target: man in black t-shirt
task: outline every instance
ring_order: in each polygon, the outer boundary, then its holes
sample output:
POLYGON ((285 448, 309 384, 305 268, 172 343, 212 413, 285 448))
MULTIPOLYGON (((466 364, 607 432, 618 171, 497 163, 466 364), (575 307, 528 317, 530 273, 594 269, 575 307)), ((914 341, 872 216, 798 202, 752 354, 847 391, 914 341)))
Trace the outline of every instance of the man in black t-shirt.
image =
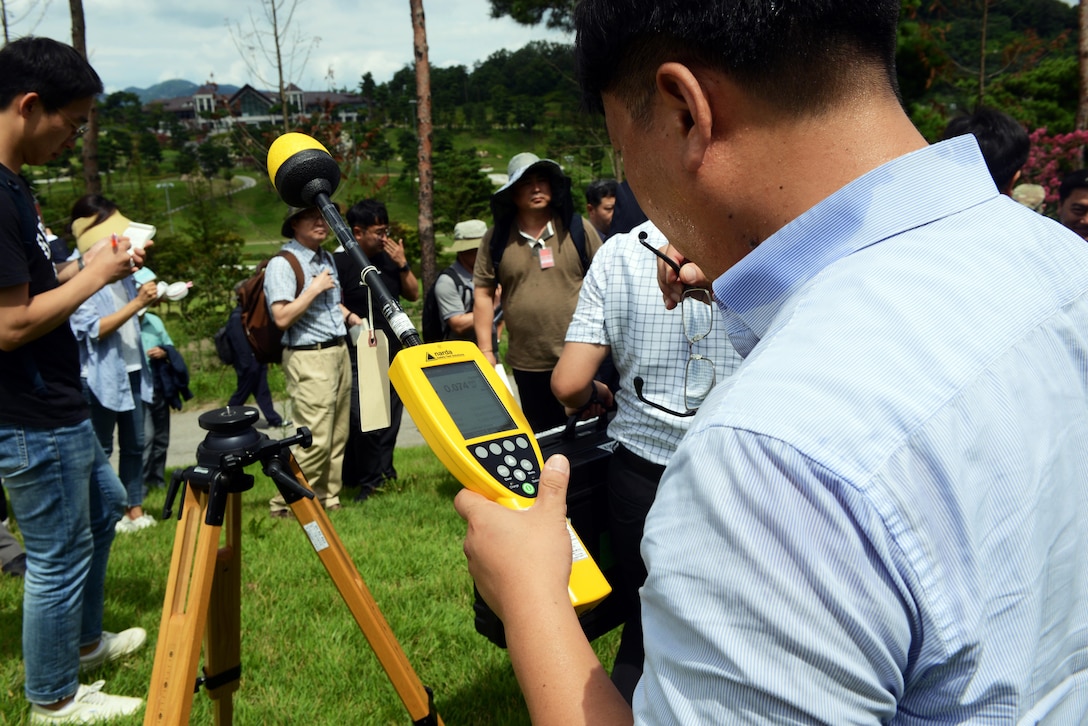
MULTIPOLYGON (((403 412, 403 403, 390 385, 390 427, 365 433, 359 430, 358 375, 355 348, 350 351, 352 364, 353 384, 350 433, 344 459, 343 480, 346 486, 360 488, 355 501, 363 501, 387 479, 397 479, 393 456, 403 412)), ((393 240, 389 235, 389 218, 385 205, 377 200, 368 199, 357 203, 347 212, 346 221, 366 257, 380 273, 382 281, 392 297, 414 301, 419 299, 419 284, 407 261, 402 240, 393 240)), ((361 268, 347 251, 339 251, 334 256, 343 292, 343 304, 350 312, 347 321, 349 328, 369 316, 368 288, 360 283, 361 268)), ((383 331, 389 342, 389 362, 401 348, 400 341, 379 310, 375 309, 373 327, 383 331)))
POLYGON ((27 555, 23 609, 23 649, 26 699, 32 703, 30 721, 84 722, 133 713, 143 704, 140 699, 108 695, 79 683, 78 674, 141 648, 147 634, 137 627, 115 634, 102 631, 104 577, 115 526, 127 498, 95 437, 81 385, 77 344, 67 321, 78 306, 105 285, 129 275, 143 260, 142 249, 130 256, 128 239, 99 241, 77 262, 53 261, 28 188, 18 175, 24 165, 42 165, 72 147, 85 128, 96 95, 104 90, 98 75, 73 48, 50 39, 29 37, 12 42, 0 51, 0 474, 11 500, 11 510, 22 534, 27 555))

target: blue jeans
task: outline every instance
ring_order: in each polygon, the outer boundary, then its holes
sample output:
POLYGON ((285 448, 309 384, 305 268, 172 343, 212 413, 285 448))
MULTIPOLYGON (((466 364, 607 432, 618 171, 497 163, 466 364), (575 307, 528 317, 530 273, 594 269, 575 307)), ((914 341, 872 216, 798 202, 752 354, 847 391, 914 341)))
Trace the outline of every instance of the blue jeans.
POLYGON ((135 371, 128 374, 135 406, 133 410, 120 412, 111 410, 101 404, 87 385, 86 378, 83 382, 84 390, 91 408, 91 420, 101 446, 108 458, 113 454, 113 432, 116 427, 119 451, 118 472, 121 481, 126 490, 129 507, 142 506, 145 491, 144 480, 144 405, 141 399, 141 371, 135 371))
POLYGON ((49 704, 73 695, 78 688, 79 647, 95 643, 101 637, 105 575, 116 522, 121 518, 126 502, 125 492, 96 438, 90 420, 77 425, 53 430, 0 425, 0 472, 11 501, 12 510, 23 536, 27 559, 23 605, 23 650, 26 698, 33 703, 49 704))

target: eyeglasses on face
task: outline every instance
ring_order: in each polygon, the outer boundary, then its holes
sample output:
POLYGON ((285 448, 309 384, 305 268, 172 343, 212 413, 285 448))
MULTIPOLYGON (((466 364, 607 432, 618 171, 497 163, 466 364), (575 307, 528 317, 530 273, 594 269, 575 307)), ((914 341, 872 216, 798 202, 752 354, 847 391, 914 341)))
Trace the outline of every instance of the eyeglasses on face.
POLYGON ((375 226, 367 228, 367 232, 379 238, 388 238, 390 230, 388 226, 375 226))
POLYGON ((72 128, 72 136, 78 138, 85 134, 88 128, 88 124, 81 124, 77 122, 62 110, 58 108, 57 112, 72 128))

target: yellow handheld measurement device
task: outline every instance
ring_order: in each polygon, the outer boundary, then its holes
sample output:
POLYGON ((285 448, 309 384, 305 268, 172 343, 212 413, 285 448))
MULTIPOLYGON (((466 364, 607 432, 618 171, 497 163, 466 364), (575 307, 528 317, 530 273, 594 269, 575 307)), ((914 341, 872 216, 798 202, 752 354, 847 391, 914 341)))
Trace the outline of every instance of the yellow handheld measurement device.
MULTIPOLYGON (((389 377, 425 440, 449 471, 467 488, 512 509, 528 509, 535 501, 542 468, 542 459, 538 443, 516 401, 475 344, 463 341, 450 341, 406 347, 398 353, 390 367, 389 377)), ((593 607, 611 592, 611 587, 567 521, 573 552, 572 569, 568 589, 572 604, 580 612, 593 607)))

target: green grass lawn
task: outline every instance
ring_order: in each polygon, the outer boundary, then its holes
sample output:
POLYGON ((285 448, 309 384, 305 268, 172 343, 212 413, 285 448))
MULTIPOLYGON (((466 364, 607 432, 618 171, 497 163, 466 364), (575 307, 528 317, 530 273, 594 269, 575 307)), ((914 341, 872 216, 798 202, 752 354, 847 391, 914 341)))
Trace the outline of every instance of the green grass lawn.
MULTIPOLYGON (((472 587, 461 549, 464 526, 451 505, 459 486, 428 449, 397 449, 395 462, 402 478, 362 505, 348 501, 341 511, 330 513, 333 525, 421 682, 434 690, 436 707, 445 723, 513 726, 530 723, 506 654, 473 630, 472 587)), ((243 494, 241 635, 243 678, 234 699, 236 724, 409 724, 409 714, 296 521, 269 519, 266 502, 275 489, 256 464, 247 471, 256 475, 256 488, 243 494)), ((176 524, 172 520, 135 534, 118 536, 111 551, 104 625, 110 631, 138 625, 148 630, 150 644, 131 660, 107 666, 81 682, 105 678, 107 692, 147 697, 176 524)), ((28 709, 24 699, 20 649, 22 580, 0 579, 0 725, 25 723, 28 709)), ((212 703, 202 691, 194 696, 192 723, 213 723, 212 703)), ((594 641, 599 654, 610 665, 618 643, 618 630, 594 641)), ((159 515, 165 497, 162 489, 148 496, 147 510, 159 515)))
MULTIPOLYGON (((472 587, 461 549, 464 527, 451 504, 459 486, 427 448, 396 450, 396 463, 402 479, 362 505, 349 502, 332 516, 333 525, 422 683, 434 689, 436 707, 446 724, 516 725, 530 723, 505 653, 473 630, 472 587)), ((234 699, 237 724, 405 724, 411 721, 394 688, 296 521, 269 519, 266 502, 275 492, 270 481, 253 465, 256 487, 243 495, 242 684, 234 699)), ((111 552, 104 628, 111 631, 139 625, 149 632, 150 645, 133 659, 81 679, 84 683, 106 678, 108 693, 147 696, 175 531, 173 521, 117 539, 111 552)), ((27 723, 21 654, 22 580, 4 578, 0 580, 0 726, 27 723)), ((246 239, 246 260, 256 260, 274 253, 282 242, 279 233, 284 207, 265 176, 252 170, 235 171, 257 179, 257 186, 230 195, 228 212, 237 231, 246 239)), ((209 340, 189 340, 173 322, 169 305, 159 311, 189 364, 195 400, 186 406, 224 403, 235 388, 234 370, 217 362, 209 340)), ((415 202, 408 184, 387 184, 378 195, 386 201, 392 218, 409 227, 417 224, 415 202)), ((49 219, 60 225, 79 189, 68 181, 41 188, 49 219)), ((501 142, 480 140, 496 170, 504 172, 509 155, 533 147, 529 139, 505 138, 501 142)), ((169 226, 164 195, 153 185, 166 177, 143 180, 152 211, 148 217, 164 231, 169 226)), ((201 692, 195 696, 192 723, 212 723, 211 701, 201 692)), ((606 663, 610 664, 619 640, 615 630, 594 643, 606 663)), ((279 366, 269 366, 269 384, 279 401, 285 386, 279 366)), ((170 198, 173 209, 186 202, 186 184, 175 179, 170 198)), ((165 493, 156 489, 144 502, 149 512, 161 514, 165 493)), ((363 191, 348 184, 336 198, 354 201, 363 191)), ((404 306, 418 324, 420 302, 404 306)), ((110 186, 118 192, 132 182, 117 177, 110 186)), ((172 218, 181 231, 181 211, 172 218)))

